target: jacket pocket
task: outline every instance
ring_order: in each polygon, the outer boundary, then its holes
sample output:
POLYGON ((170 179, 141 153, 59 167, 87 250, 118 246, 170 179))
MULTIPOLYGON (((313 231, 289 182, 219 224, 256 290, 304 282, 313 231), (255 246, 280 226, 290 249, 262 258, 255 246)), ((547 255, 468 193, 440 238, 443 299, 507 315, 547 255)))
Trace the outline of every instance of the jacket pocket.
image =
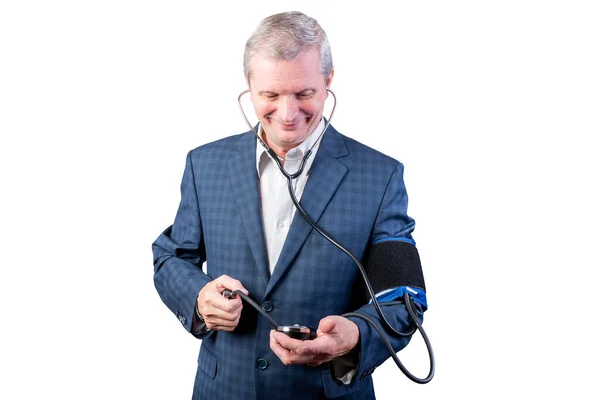
POLYGON ((211 353, 205 346, 201 346, 201 347, 198 359, 198 366, 199 370, 209 377, 210 379, 214 379, 216 375, 217 371, 217 360, 216 356, 211 353))
POLYGON ((331 375, 330 370, 322 371, 322 379, 325 396, 329 399, 333 399, 349 395, 355 393, 357 395, 350 397, 351 399, 358 398, 362 398, 362 396, 357 393, 361 391, 366 388, 370 380, 366 380, 361 382, 355 382, 351 385, 346 385, 334 379, 331 375))

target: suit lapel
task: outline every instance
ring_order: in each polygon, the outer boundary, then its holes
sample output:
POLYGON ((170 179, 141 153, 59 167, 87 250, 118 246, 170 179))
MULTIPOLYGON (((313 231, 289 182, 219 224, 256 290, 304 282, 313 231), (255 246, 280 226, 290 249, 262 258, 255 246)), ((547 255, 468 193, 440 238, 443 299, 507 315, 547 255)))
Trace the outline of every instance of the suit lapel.
MULTIPOLYGON (((323 137, 315 159, 312 165, 308 180, 301 199, 300 203, 312 220, 317 224, 321 215, 337 189, 347 171, 346 167, 336 159, 348 154, 346 147, 341 136, 331 125, 323 137)), ((270 280, 269 280, 265 297, 272 290, 285 273, 303 245, 312 229, 310 225, 304 220, 300 214, 296 211, 291 227, 270 280)))
POLYGON ((261 276, 266 287, 269 276, 261 213, 258 180, 256 165, 256 140, 252 132, 242 135, 234 147, 237 151, 230 163, 230 177, 234 195, 246 233, 251 251, 257 266, 259 275, 261 276))

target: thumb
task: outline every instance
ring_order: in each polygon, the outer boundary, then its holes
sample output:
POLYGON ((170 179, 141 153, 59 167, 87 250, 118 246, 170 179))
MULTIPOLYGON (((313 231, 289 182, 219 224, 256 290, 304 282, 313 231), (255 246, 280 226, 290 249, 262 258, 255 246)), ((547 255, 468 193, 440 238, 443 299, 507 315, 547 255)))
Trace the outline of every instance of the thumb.
POLYGON ((334 331, 337 324, 336 318, 332 316, 322 318, 318 326, 318 330, 325 334, 326 334, 330 333, 334 331))
POLYGON ((233 278, 227 275, 222 275, 214 281, 218 282, 217 283, 217 288, 220 293, 222 293, 224 289, 228 289, 232 291, 239 290, 243 292, 248 296, 248 291, 244 287, 240 281, 233 278))

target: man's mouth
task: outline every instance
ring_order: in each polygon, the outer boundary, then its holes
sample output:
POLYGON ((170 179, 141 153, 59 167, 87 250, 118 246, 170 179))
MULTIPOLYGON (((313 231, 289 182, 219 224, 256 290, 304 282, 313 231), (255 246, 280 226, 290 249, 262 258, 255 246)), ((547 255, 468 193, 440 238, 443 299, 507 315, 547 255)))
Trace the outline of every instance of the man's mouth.
POLYGON ((289 131, 296 130, 298 127, 299 123, 294 123, 288 124, 290 123, 280 123, 282 130, 289 131))

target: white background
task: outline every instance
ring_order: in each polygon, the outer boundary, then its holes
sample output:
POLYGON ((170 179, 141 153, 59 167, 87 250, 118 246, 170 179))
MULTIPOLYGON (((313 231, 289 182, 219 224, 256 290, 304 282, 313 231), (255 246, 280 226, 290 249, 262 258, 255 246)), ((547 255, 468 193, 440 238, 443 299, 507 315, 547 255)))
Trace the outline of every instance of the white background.
MULTIPOLYGON (((244 42, 261 19, 276 12, 298 9, 316 18, 329 34, 336 73, 332 87, 340 100, 333 123, 338 130, 404 162, 410 200, 409 213, 418 221, 415 234, 425 270, 430 308, 424 325, 432 340, 437 360, 437 376, 425 387, 408 381, 389 360, 373 374, 378 399, 419 398, 598 398, 598 321, 599 213, 597 140, 600 129, 600 14, 594 1, 458 1, 396 2, 298 1, 224 2, 206 7, 199 1, 5 1, 0 6, 0 198, 2 274, 0 278, 2 399, 190 399, 199 344, 161 302, 153 286, 151 243, 173 220, 179 200, 179 186, 187 151, 210 141, 247 130, 237 108, 236 96, 245 88, 241 65, 244 42)), ((399 356, 421 377, 427 373, 427 359, 419 337, 399 356)))

